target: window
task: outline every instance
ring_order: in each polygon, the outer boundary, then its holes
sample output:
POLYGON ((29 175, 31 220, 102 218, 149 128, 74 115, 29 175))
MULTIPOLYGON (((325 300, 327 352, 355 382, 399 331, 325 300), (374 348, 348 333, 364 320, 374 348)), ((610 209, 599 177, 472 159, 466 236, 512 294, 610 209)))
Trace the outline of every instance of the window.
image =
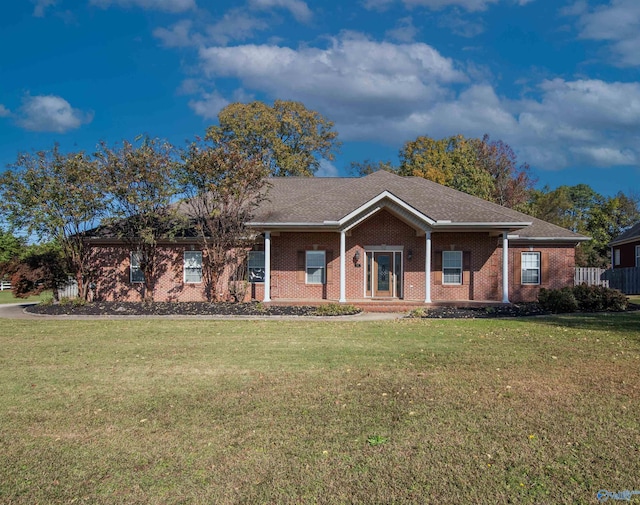
POLYGON ((248 255, 248 276, 249 282, 254 283, 263 283, 265 279, 265 255, 264 251, 250 251, 248 255))
POLYGON ((452 284, 457 285, 462 284, 462 251, 443 251, 442 255, 443 280, 443 284, 452 284))
POLYGON ((635 265, 636 267, 640 267, 640 245, 636 245, 638 246, 635 246, 635 265))
POLYGON ((130 257, 130 283, 140 283, 144 282, 144 273, 140 268, 142 256, 141 252, 131 252, 130 257))
POLYGON ((325 273, 326 269, 325 262, 325 251, 306 251, 306 284, 325 284, 325 273))
POLYGON ((619 266, 620 264, 620 249, 615 249, 614 252, 614 264, 615 266, 619 266))
POLYGON ((536 285, 540 284, 540 252, 523 252, 521 258, 522 275, 521 280, 522 284, 536 285))
POLYGON ((184 251, 184 283, 202 283, 202 251, 184 251))

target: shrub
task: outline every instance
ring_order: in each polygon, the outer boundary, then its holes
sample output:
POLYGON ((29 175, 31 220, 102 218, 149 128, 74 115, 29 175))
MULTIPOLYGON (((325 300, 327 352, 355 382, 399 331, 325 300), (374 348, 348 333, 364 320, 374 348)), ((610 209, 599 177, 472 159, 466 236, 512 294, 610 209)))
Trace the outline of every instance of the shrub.
POLYGON ((561 289, 551 289, 541 288, 539 294, 538 299, 539 303, 543 310, 555 313, 575 312, 578 308, 578 304, 571 288, 566 287, 561 289))
POLYGON ((618 290, 615 289, 605 288, 605 294, 604 292, 606 310, 618 312, 624 311, 627 309, 629 301, 628 297, 618 290))
POLYGON ((410 311, 407 317, 410 318, 423 318, 427 316, 428 314, 428 309, 424 308, 417 308, 410 311))
POLYGON ((605 298, 603 292, 604 288, 597 286, 589 286, 583 283, 582 285, 574 286, 573 291, 580 310, 589 312, 593 312, 605 310, 605 298))
POLYGON ((349 304, 344 305, 335 303, 331 303, 319 306, 313 311, 313 315, 320 316, 331 316, 352 315, 360 313, 361 309, 349 304))
POLYGON ((539 303, 542 308, 553 313, 581 311, 587 312, 606 311, 625 311, 628 305, 628 299, 624 294, 617 290, 600 286, 590 286, 583 284, 572 288, 552 289, 541 288, 538 299, 539 303))

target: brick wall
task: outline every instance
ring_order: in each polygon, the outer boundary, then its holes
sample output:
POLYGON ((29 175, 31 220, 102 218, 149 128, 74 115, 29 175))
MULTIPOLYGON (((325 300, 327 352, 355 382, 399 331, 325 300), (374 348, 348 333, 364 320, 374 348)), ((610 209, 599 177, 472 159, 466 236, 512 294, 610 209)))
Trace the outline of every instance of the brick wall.
MULTIPOLYGON (((92 246, 92 258, 95 269, 96 299, 108 301, 118 300, 127 301, 138 301, 144 298, 144 283, 130 283, 130 254, 129 249, 120 245, 112 245, 92 246)), ((184 283, 184 251, 199 250, 188 245, 181 246, 171 245, 164 245, 159 250, 159 255, 162 261, 156 272, 153 300, 158 301, 206 301, 205 283, 184 283)), ((217 287, 217 291, 225 296, 228 294, 228 281, 231 272, 228 268, 217 287)), ((250 287, 247 295, 251 295, 250 287)))
MULTIPOLYGON (((485 232, 473 233, 445 233, 433 232, 432 237, 432 258, 431 295, 432 301, 456 301, 461 300, 502 301, 502 238, 485 232), (463 285, 442 284, 441 270, 437 268, 442 251, 463 251, 470 264, 464 266, 463 285)), ((338 300, 340 293, 340 234, 336 232, 282 232, 272 234, 271 243, 272 268, 271 283, 271 299, 326 300, 338 300), (298 273, 299 251, 320 250, 328 252, 327 283, 323 285, 307 285, 298 273)), ((382 210, 356 227, 346 238, 346 301, 365 299, 366 248, 402 247, 403 270, 402 281, 404 300, 422 302, 425 298, 425 236, 417 236, 414 229, 387 211, 382 210), (353 260, 356 251, 360 252, 359 267, 353 260)), ((573 285, 575 248, 570 245, 535 245, 509 244, 510 301, 517 302, 536 300, 540 287, 556 288, 573 285), (521 285, 517 280, 520 253, 531 250, 540 252, 543 263, 542 284, 534 286, 521 285)), ((140 300, 143 294, 143 285, 129 283, 129 251, 113 244, 93 248, 97 270, 97 297, 104 300, 140 300)), ((204 283, 186 285, 183 281, 183 253, 192 247, 169 245, 162 248, 163 265, 158 274, 154 296, 156 301, 200 301, 206 299, 204 283)), ((249 285, 246 299, 263 300, 264 284, 249 285)), ((228 271, 217 288, 220 293, 228 293, 228 271)))

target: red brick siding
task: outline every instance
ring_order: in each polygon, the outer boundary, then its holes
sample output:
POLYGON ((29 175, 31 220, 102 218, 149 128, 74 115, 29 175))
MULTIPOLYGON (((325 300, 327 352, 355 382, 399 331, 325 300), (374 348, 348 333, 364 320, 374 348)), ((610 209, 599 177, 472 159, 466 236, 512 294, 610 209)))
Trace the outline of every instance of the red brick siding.
POLYGON ((540 288, 556 289, 574 285, 575 253, 575 248, 570 245, 553 245, 509 246, 509 259, 510 267, 509 271, 510 297, 510 302, 517 302, 536 301, 540 288), (527 251, 541 252, 542 262, 541 267, 543 271, 547 269, 546 274, 541 275, 541 285, 524 285, 517 283, 515 267, 518 263, 518 256, 527 251), (545 257, 548 261, 545 266, 545 257))
POLYGON ((283 233, 271 236, 271 298, 316 299, 339 299, 340 283, 340 234, 334 233, 313 232, 315 233, 283 233), (297 269, 298 261, 298 251, 315 250, 323 251, 332 251, 332 259, 329 266, 332 271, 332 278, 324 285, 310 285, 298 281, 297 269))
MULTIPOLYGON (((485 232, 471 233, 445 233, 433 232, 432 237, 432 260, 431 293, 432 301, 457 301, 461 300, 502 301, 502 238, 485 232), (439 254, 449 250, 469 252, 470 268, 464 275, 464 285, 445 285, 437 282, 439 275, 434 269, 439 254)), ((271 234, 271 299, 325 300, 338 300, 340 293, 340 234, 336 232, 283 232, 271 234), (313 250, 333 251, 329 267, 332 271, 332 278, 324 285, 309 285, 298 280, 298 251, 313 250)), ((382 210, 356 227, 346 238, 346 301, 365 298, 365 248, 377 246, 403 246, 403 299, 421 302, 425 300, 425 236, 416 236, 416 231, 387 211, 382 210), (360 253, 360 268, 352 261, 357 249, 360 253), (412 260, 408 259, 408 250, 412 251, 412 260)), ((540 287, 556 288, 573 285, 574 247, 570 245, 534 245, 532 250, 546 253, 548 273, 548 282, 539 286, 518 285, 514 270, 515 260, 523 251, 530 251, 529 246, 509 244, 509 295, 512 302, 535 301, 540 287)), ((139 300, 142 295, 142 285, 129 283, 129 251, 125 248, 114 245, 94 247, 98 299, 139 300)), ((155 287, 154 299, 158 301, 205 301, 205 284, 184 284, 183 279, 183 253, 192 247, 169 245, 161 249, 165 259, 155 287)), ((253 284, 248 287, 247 299, 263 300, 264 284, 253 284)), ((228 272, 218 286, 219 293, 228 293, 228 272)))
MULTIPOLYGON (((95 282, 96 286, 96 300, 114 300, 133 301, 142 300, 144 293, 144 283, 130 283, 130 253, 129 249, 120 245, 101 245, 92 247, 93 263, 96 270, 95 282)), ((154 301, 206 301, 205 288, 205 283, 184 283, 184 251, 197 250, 188 245, 183 246, 167 245, 159 248, 159 254, 162 259, 160 266, 157 270, 153 297, 154 301)), ((228 281, 231 269, 227 269, 216 290, 224 295, 228 294, 228 281)))

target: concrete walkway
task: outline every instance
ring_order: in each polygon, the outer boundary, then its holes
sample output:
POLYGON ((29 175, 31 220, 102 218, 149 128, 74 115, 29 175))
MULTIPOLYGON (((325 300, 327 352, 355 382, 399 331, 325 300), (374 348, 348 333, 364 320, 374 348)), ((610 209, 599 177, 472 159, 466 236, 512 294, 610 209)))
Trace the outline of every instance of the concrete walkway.
POLYGON ((375 321, 396 320, 404 317, 406 313, 391 313, 363 312, 355 315, 343 316, 234 316, 212 315, 179 316, 173 315, 166 316, 150 315, 54 315, 35 314, 25 312, 25 308, 36 303, 24 302, 26 303, 0 304, 0 318, 30 320, 110 320, 145 319, 168 319, 177 320, 181 319, 202 320, 269 320, 310 321, 375 321))

